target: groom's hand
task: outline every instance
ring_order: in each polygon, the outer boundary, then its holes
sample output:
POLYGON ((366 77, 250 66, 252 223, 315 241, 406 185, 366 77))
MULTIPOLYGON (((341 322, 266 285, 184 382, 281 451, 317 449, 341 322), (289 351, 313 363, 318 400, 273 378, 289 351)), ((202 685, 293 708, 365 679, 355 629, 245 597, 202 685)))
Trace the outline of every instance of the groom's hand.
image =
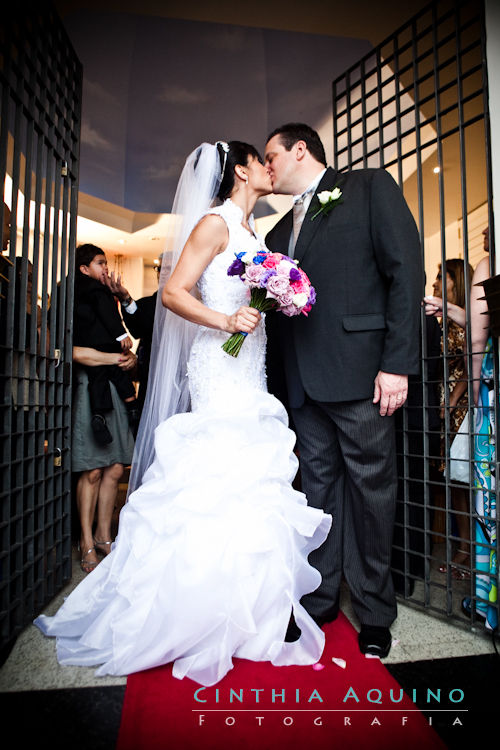
POLYGON ((380 403, 380 416, 390 416, 399 408, 403 405, 406 400, 408 391, 408 376, 389 373, 379 371, 374 382, 374 393, 373 404, 380 403))

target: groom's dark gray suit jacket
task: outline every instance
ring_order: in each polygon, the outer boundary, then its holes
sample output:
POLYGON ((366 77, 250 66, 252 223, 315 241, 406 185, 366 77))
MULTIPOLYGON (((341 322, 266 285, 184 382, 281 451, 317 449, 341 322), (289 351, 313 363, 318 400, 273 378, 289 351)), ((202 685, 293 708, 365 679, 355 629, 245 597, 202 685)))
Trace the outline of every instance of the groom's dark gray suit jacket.
MULTIPOLYGON (((421 299, 423 294, 423 273, 419 235, 413 218, 398 186, 384 169, 362 169, 344 173, 328 168, 321 181, 307 211, 293 254, 316 288, 317 300, 308 317, 300 315, 290 319, 280 313, 267 314, 268 348, 268 389, 291 407, 299 408, 304 400, 304 391, 315 401, 335 402, 367 399, 373 396, 374 380, 379 370, 400 374, 415 374, 419 372, 419 339, 421 299), (319 205, 317 193, 338 186, 342 191, 341 203, 337 203, 327 216, 322 214, 311 220, 319 205)), ((269 250, 287 254, 293 216, 290 210, 265 237, 269 250)))

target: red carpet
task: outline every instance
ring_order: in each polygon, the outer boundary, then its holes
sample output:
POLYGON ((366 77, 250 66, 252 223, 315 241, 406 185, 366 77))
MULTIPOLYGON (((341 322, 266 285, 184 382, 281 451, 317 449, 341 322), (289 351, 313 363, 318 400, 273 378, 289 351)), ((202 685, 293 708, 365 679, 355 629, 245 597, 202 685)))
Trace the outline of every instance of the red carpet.
MULTIPOLYGON (((413 702, 405 694, 399 703, 400 687, 378 659, 367 659, 359 653, 356 632, 343 614, 333 624, 325 626, 326 646, 321 662, 324 668, 318 671, 312 667, 274 667, 268 663, 234 660, 234 668, 217 686, 200 690, 196 701, 195 693, 200 686, 190 680, 177 680, 172 677, 170 665, 131 675, 127 683, 117 750, 162 750, 192 748, 199 750, 275 750, 280 747, 325 750, 337 747, 347 750, 441 750, 446 747, 413 702), (332 662, 332 657, 344 659, 348 664, 344 670, 332 662)), ((437 714, 437 719, 451 722, 456 717, 452 714, 437 714)))

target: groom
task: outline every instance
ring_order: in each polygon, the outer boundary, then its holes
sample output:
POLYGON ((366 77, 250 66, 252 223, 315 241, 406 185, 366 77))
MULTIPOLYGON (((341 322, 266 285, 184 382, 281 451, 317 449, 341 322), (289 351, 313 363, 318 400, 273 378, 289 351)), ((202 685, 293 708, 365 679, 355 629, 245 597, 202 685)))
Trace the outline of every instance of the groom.
POLYGON ((308 316, 268 315, 268 388, 286 403, 297 435, 302 483, 309 504, 333 515, 332 529, 325 543, 308 558, 323 576, 320 587, 301 601, 319 626, 337 617, 342 574, 350 590, 352 604, 361 625, 359 644, 361 652, 386 657, 391 647, 390 625, 398 614, 390 569, 397 483, 394 422, 393 414, 406 400, 408 375, 418 372, 420 301, 424 289, 419 237, 416 225, 398 186, 383 169, 362 169, 344 173, 326 167, 325 151, 317 133, 304 123, 290 123, 274 130, 267 140, 265 159, 275 193, 294 195, 294 206, 265 237, 268 249, 295 256, 317 290, 317 302, 308 316))

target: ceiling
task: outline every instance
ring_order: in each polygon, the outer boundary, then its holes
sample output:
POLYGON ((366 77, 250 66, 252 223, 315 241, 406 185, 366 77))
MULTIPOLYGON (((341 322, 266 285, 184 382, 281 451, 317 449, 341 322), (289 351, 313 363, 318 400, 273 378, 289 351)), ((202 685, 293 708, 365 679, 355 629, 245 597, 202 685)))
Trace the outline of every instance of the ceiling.
POLYGON ((54 4, 62 18, 76 10, 96 10, 121 13, 129 13, 187 20, 208 22, 318 34, 351 37, 366 39, 375 47, 422 8, 429 4, 428 0, 383 0, 379 3, 372 0, 351 0, 345 3, 335 3, 330 0, 316 0, 308 3, 301 0, 254 0, 250 2, 240 3, 235 0, 218 0, 214 3, 203 0, 191 0, 187 2, 179 0, 145 0, 141 3, 130 0, 55 0, 54 4))
MULTIPOLYGON (((113 16, 119 19, 125 14, 143 18, 146 30, 154 18, 239 26, 251 29, 264 29, 314 35, 351 39, 355 41, 366 40, 371 47, 377 45, 429 3, 422 0, 409 0, 405 2, 387 0, 381 4, 368 0, 352 0, 348 3, 335 5, 330 1, 320 0, 307 4, 293 0, 274 0, 267 2, 260 0, 245 4, 220 0, 215 4, 195 0, 191 3, 146 1, 139 4, 128 0, 117 2, 104 0, 80 2, 68 0, 55 0, 55 5, 66 24, 71 38, 73 19, 92 18, 92 14, 105 13, 108 21, 105 31, 111 46, 118 31, 118 24, 113 26, 113 16)), ((79 206, 78 240, 93 242, 105 247, 109 252, 153 259, 162 251, 168 229, 168 215, 162 211, 150 212, 128 208, 97 196, 94 191, 81 191, 79 206)), ((271 216, 259 219, 262 232, 277 219, 276 214, 288 208, 290 198, 281 196, 270 198, 271 216)), ((331 116, 322 129, 312 122, 325 140, 331 139, 331 116)), ((94 40, 89 33, 86 38, 75 34, 79 45, 83 40, 91 47, 94 40)), ((201 118, 203 127, 210 118, 208 110, 214 104, 210 101, 201 118)), ((141 157, 142 144, 137 142, 134 151, 141 157)), ((192 53, 195 66, 197 52, 195 48, 192 53)), ((285 69, 292 61, 286 61, 281 65, 285 69)), ((122 50, 121 55, 126 56, 128 51, 122 50)), ((358 53, 355 60, 363 56, 358 53)))

